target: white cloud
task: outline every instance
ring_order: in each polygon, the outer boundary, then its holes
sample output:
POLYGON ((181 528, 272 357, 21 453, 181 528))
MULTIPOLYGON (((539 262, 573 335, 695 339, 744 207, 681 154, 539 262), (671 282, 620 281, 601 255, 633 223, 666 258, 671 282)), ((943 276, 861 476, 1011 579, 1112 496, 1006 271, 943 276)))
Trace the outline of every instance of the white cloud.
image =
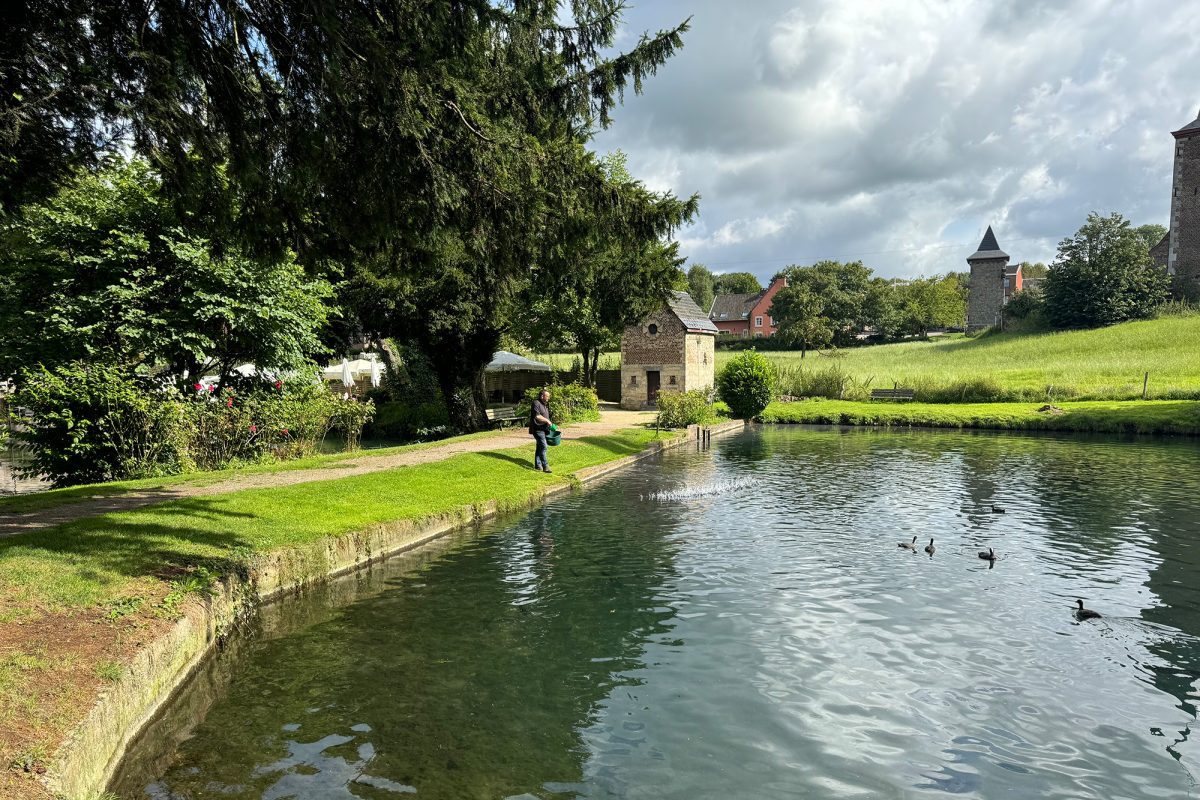
POLYGON ((625 149, 633 172, 654 188, 702 194, 701 219, 680 237, 684 254, 723 270, 748 269, 766 277, 782 265, 825 257, 861 257, 883 275, 911 275, 961 269, 986 225, 994 224, 1003 246, 1018 259, 1045 260, 1053 255, 1053 243, 1076 229, 1090 210, 1121 211, 1138 223, 1166 220, 1172 148, 1169 131, 1194 118, 1200 95, 1192 70, 1200 51, 1200 38, 1177 32, 1192 30, 1191 12, 1176 0, 1039 2, 1004 0, 759 0, 752 4, 697 0, 687 3, 645 1, 627 19, 628 31, 658 30, 693 14, 685 48, 617 112, 615 127, 597 137, 598 150, 625 149))

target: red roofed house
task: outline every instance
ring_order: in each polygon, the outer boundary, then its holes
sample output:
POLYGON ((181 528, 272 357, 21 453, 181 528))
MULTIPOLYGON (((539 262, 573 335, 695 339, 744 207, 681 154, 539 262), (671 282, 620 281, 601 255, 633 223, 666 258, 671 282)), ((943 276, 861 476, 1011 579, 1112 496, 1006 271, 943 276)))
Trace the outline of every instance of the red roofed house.
POLYGON ((716 295, 709 312, 709 317, 716 326, 722 336, 731 336, 745 338, 757 338, 770 337, 777 332, 777 325, 770 313, 773 296, 788 284, 784 276, 775 276, 767 288, 757 293, 716 295))

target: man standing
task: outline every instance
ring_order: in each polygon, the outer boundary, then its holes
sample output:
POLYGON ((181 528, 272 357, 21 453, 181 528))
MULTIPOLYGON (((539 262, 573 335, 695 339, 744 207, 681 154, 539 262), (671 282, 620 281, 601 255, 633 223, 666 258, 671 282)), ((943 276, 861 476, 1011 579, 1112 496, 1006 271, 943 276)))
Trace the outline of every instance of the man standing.
POLYGON ((530 415, 529 432, 535 437, 535 468, 550 474, 547 458, 547 434, 550 430, 551 422, 548 404, 550 397, 550 392, 544 388, 533 402, 530 415))

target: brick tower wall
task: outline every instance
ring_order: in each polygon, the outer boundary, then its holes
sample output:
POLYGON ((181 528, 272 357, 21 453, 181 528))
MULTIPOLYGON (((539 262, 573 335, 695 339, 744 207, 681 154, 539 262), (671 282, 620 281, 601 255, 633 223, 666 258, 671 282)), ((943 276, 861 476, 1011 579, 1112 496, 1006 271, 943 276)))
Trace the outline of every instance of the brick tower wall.
POLYGON ((1004 271, 1008 259, 996 258, 969 261, 970 269, 970 281, 967 316, 967 327, 969 331, 1000 325, 1002 308, 1004 303, 1004 271))
POLYGON ((1182 136, 1176 139, 1171 208, 1171 236, 1167 270, 1172 274, 1176 292, 1183 296, 1195 299, 1200 298, 1200 130, 1189 136, 1182 136))

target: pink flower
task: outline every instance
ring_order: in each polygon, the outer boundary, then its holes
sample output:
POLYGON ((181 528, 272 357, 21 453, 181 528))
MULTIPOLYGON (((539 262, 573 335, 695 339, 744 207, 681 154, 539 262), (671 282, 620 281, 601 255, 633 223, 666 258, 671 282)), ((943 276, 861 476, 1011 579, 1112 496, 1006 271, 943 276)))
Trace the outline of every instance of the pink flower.
POLYGON ((208 390, 210 393, 215 392, 216 386, 214 385, 208 385, 208 390))
POLYGON ((200 383, 195 383, 194 385, 194 389, 196 392, 200 392, 203 388, 202 384, 200 383))
POLYGON ((249 429, 252 434, 257 432, 257 428, 255 424, 252 423, 249 427, 249 429))
POLYGON ((274 385, 277 390, 281 390, 283 387, 283 383, 281 380, 277 380, 274 385))
POLYGON ((281 430, 281 433, 286 436, 289 435, 289 429, 285 428, 281 430))
POLYGON ((227 407, 232 408, 233 404, 233 399, 232 397, 227 400, 226 406, 227 404, 227 407))

